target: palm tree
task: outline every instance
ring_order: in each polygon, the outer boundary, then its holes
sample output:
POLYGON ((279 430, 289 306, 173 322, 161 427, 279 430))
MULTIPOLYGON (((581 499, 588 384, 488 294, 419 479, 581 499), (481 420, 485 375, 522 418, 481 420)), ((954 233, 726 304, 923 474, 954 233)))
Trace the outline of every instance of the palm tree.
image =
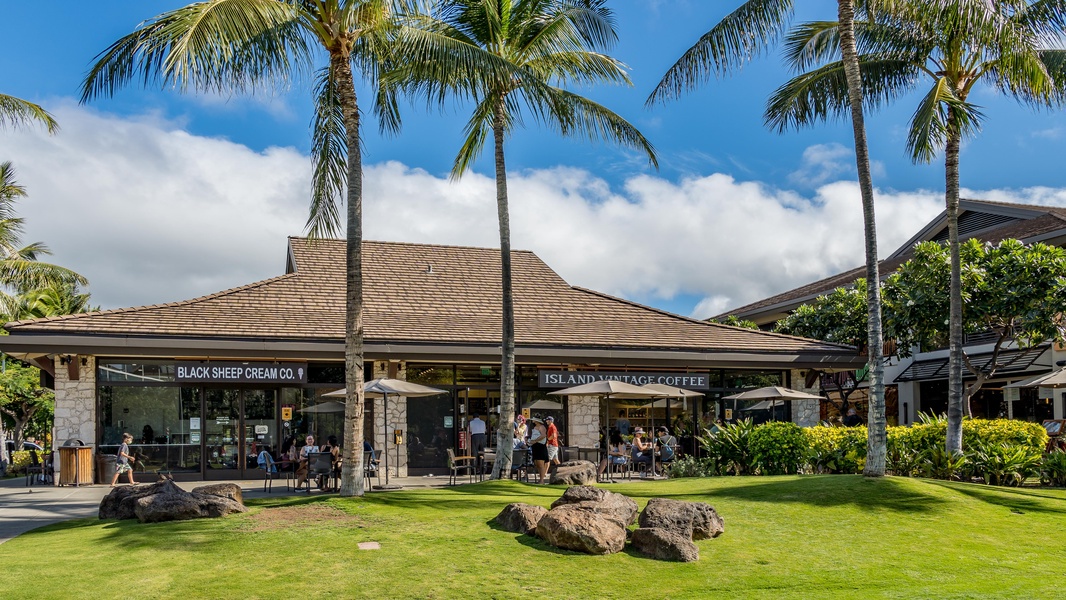
MULTIPOLYGON (((868 332, 867 351, 870 370, 870 396, 868 420, 868 455, 864 470, 865 476, 884 476, 887 450, 881 306, 873 189, 863 113, 863 92, 853 27, 855 4, 854 0, 838 0, 839 33, 838 46, 844 58, 843 84, 848 100, 855 144, 856 160, 864 222, 868 313, 868 332)), ((794 8, 792 0, 749 0, 724 18, 683 54, 667 72, 648 98, 648 104, 674 99, 698 87, 713 74, 722 75, 739 69, 743 64, 775 42, 792 17, 794 8)))
MULTIPOLYGON (((907 146, 914 162, 930 162, 941 149, 945 155, 946 212, 951 261, 949 323, 949 393, 946 450, 957 453, 962 450, 963 384, 963 326, 958 221, 960 176, 959 159, 961 140, 977 133, 983 114, 968 98, 976 83, 984 82, 1025 104, 1047 107, 1059 106, 1066 97, 1066 50, 1060 49, 1066 29, 1066 3, 1059 0, 946 0, 938 10, 913 9, 880 12, 860 24, 862 86, 876 107, 917 89, 923 80, 932 83, 912 116, 907 146)), ((822 22, 798 26, 788 40, 788 58, 799 70, 811 68, 782 86, 769 101, 767 120, 780 128, 841 114, 848 100, 842 93, 843 85, 829 40, 836 36, 838 23, 822 22)))
POLYGON ((0 163, 0 289, 0 314, 12 315, 11 307, 17 305, 21 295, 35 289, 82 285, 88 284, 84 277, 68 269, 38 260, 40 256, 51 254, 47 246, 39 242, 22 246, 22 235, 24 228, 24 219, 16 216, 14 204, 17 200, 27 195, 24 187, 15 181, 15 171, 10 162, 0 163))
POLYGON ((39 105, 8 95, 0 94, 0 128, 7 126, 19 127, 35 121, 44 125, 49 133, 54 133, 59 130, 58 124, 51 115, 39 105))
MULTIPOLYGON (((238 93, 281 86, 310 73, 316 48, 328 54, 328 65, 316 72, 316 113, 313 128, 313 170, 311 210, 307 225, 312 238, 337 234, 341 228, 340 204, 346 201, 346 285, 345 381, 347 390, 341 496, 363 495, 362 460, 364 381, 362 274, 362 169, 360 149, 360 114, 354 82, 353 63, 367 82, 374 83, 387 61, 396 3, 390 0, 207 0, 165 13, 145 23, 101 52, 82 86, 82 102, 113 93, 134 79, 184 91, 238 93)), ((375 109, 383 129, 395 130, 399 124, 395 103, 384 91, 375 95, 375 109)))
POLYGON ((491 477, 499 478, 510 470, 515 402, 515 348, 509 211, 504 142, 519 123, 523 109, 562 134, 609 140, 645 153, 657 167, 654 148, 634 126, 603 106, 558 86, 572 83, 589 84, 604 82, 631 84, 623 64, 595 49, 610 46, 616 39, 612 12, 599 0, 446 0, 437 3, 432 13, 411 16, 404 47, 411 48, 410 57, 390 78, 406 86, 409 92, 443 104, 450 93, 475 101, 475 109, 465 128, 466 136, 453 165, 453 177, 460 177, 480 154, 491 131, 493 141, 501 258, 502 311, 501 414, 497 437, 497 457, 491 477))

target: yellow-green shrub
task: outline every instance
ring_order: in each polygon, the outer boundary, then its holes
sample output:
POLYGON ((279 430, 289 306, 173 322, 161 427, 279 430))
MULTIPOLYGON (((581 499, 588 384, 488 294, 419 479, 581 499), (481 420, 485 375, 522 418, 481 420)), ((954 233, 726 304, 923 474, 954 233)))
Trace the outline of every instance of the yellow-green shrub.
POLYGON ((865 463, 867 431, 865 427, 833 427, 815 426, 803 430, 809 450, 810 466, 817 473, 860 473, 865 463))

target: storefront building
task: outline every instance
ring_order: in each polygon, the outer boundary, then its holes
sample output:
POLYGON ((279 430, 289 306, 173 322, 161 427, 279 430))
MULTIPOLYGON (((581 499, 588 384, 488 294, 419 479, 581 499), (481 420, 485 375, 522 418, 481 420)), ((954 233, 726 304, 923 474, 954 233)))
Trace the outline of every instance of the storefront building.
MULTIPOLYGON (((97 445, 98 453, 113 452, 123 432, 130 433, 147 469, 187 479, 228 479, 254 476, 255 456, 264 447, 276 453, 288 438, 342 436, 343 405, 322 395, 344 386, 344 242, 289 238, 285 275, 188 301, 7 324, 0 350, 41 367, 56 389, 54 444, 73 438, 97 445)), ((741 389, 775 384, 803 388, 808 370, 854 370, 865 361, 853 348, 692 320, 568 284, 530 252, 513 252, 516 325, 517 404, 533 413, 555 416, 568 446, 594 447, 601 427, 621 416, 636 424, 667 423, 683 434, 715 420, 742 417, 747 406, 722 403, 717 399, 741 389), (698 400, 608 404, 596 397, 562 399, 547 392, 604 377, 668 383, 706 393, 698 400)), ((463 449, 466 422, 477 414, 493 428, 499 419, 501 303, 498 250, 398 243, 364 242, 365 378, 396 377, 442 389, 441 395, 423 398, 368 399, 364 430, 376 449, 389 452, 389 471, 398 475, 442 473, 447 448, 463 449)), ((807 425, 818 421, 817 401, 780 407, 776 416, 807 425)))

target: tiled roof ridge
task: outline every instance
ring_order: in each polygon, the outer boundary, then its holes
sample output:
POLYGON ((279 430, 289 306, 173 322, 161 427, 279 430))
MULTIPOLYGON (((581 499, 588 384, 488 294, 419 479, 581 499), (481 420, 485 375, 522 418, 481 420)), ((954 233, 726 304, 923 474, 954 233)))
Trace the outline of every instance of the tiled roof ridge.
POLYGON ((750 329, 688 317, 653 307, 644 305, 622 298, 617 297, 601 292, 577 286, 571 286, 574 290, 591 294, 613 301, 621 303, 676 319, 713 328, 725 328, 741 332, 754 333, 787 339, 792 341, 801 340, 808 342, 813 342, 843 349, 855 349, 850 345, 828 342, 774 332, 750 329))
POLYGON ((4 329, 29 324, 43 324, 98 316, 138 312, 150 309, 169 308, 183 306, 187 306, 241 292, 277 282, 286 279, 296 277, 298 273, 290 273, 263 280, 190 299, 149 305, 111 309, 81 313, 15 321, 4 324, 4 329))
POLYGON ((960 198, 960 200, 977 203, 1010 208, 1016 208, 1041 211, 1060 217, 1066 216, 1066 207, 1050 205, 1010 202, 969 198, 960 198))
MULTIPOLYGON (((362 244, 372 244, 402 246, 408 246, 426 248, 439 248, 465 250, 476 250, 500 252, 499 248, 479 246, 415 242, 399 241, 371 240, 363 239, 362 244)), ((346 242, 346 239, 336 238, 322 238, 313 240, 305 236, 288 236, 289 241, 306 241, 310 240, 312 244, 316 242, 346 242)), ((516 249, 512 249, 511 253, 534 254, 532 250, 516 249)))

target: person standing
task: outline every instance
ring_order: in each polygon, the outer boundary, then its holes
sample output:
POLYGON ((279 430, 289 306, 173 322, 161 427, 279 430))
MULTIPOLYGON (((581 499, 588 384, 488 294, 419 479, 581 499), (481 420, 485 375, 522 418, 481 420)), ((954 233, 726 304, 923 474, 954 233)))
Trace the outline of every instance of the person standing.
POLYGON ((620 409, 617 421, 616 419, 615 427, 622 436, 630 435, 631 423, 626 417, 626 410, 620 409))
POLYGON ((861 426, 863 423, 862 418, 858 414, 855 408, 849 408, 842 422, 843 426, 850 427, 861 426))
POLYGON ((116 470, 111 483, 111 487, 115 487, 121 474, 127 473, 130 485, 136 485, 134 479, 132 467, 130 463, 135 462, 135 458, 130 453, 129 443, 133 441, 133 436, 128 433, 123 433, 122 442, 118 450, 116 457, 116 470))
POLYGON ((546 443, 548 457, 548 461, 557 465, 560 464, 559 455, 560 451, 559 432, 554 423, 554 417, 548 415, 545 419, 547 436, 546 443))
POLYGON ((483 455, 486 445, 487 440, 486 429, 486 423, 480 418, 480 414, 474 413, 473 417, 468 423, 467 427, 471 441, 471 455, 479 458, 483 455))
POLYGON ((533 417, 529 420, 533 425, 529 440, 532 451, 532 456, 538 477, 537 484, 544 484, 548 468, 548 453, 546 444, 547 438, 547 431, 543 421, 538 417, 533 417))

